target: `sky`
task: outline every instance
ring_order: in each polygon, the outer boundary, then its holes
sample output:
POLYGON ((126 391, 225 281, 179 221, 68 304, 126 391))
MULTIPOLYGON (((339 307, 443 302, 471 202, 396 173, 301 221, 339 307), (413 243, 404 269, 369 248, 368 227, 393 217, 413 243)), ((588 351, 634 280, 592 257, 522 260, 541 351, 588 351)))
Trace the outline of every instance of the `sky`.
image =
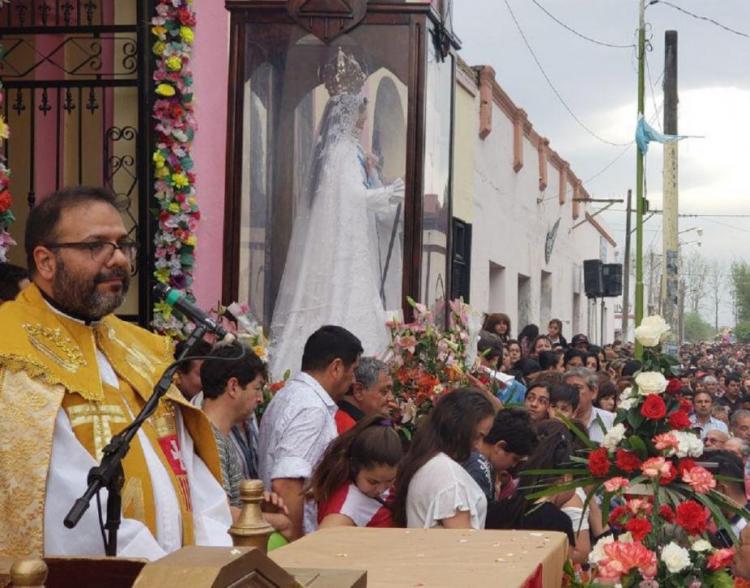
MULTIPOLYGON (((594 40, 616 45, 633 45, 637 42, 638 0, 453 0, 454 30, 462 42, 461 57, 471 65, 490 65, 495 69, 497 80, 518 106, 523 108, 537 131, 550 139, 551 147, 567 160, 593 198, 623 197, 635 185, 636 149, 606 143, 628 144, 633 138, 637 116, 637 60, 635 47, 611 48, 580 38, 549 17, 540 5, 565 25, 594 40), (512 18, 508 4, 552 84, 581 124, 567 111, 541 73, 512 18)), ((680 214, 733 215, 729 217, 680 218, 681 241, 685 242, 683 254, 696 249, 701 255, 728 265, 733 259, 750 259, 750 191, 745 171, 750 163, 750 0, 670 0, 673 5, 711 19, 749 36, 740 36, 660 2, 647 7, 646 20, 650 50, 647 54, 645 115, 655 129, 661 129, 663 122, 661 81, 664 68, 664 31, 678 30, 678 133, 701 137, 682 140, 679 145, 680 214)), ((662 146, 653 142, 646 157, 647 197, 652 209, 662 209, 662 146)), ((625 244, 625 203, 600 214, 619 245, 625 244)), ((662 251, 661 217, 657 214, 644 225, 644 247, 662 251)), ((722 325, 734 322, 728 285, 720 316, 722 325)), ((713 313, 707 307, 702 314, 710 318, 713 313)), ((590 204, 591 213, 603 205, 590 204)))

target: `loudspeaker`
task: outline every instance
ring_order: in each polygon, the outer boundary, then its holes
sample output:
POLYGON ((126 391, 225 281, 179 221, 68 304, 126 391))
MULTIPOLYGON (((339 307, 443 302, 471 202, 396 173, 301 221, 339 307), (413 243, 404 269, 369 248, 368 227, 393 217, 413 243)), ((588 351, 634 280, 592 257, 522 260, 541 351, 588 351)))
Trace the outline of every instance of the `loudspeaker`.
POLYGON ((622 276, 623 268, 622 264, 602 264, 602 274, 604 290, 604 296, 609 297, 616 297, 621 296, 623 291, 622 276))
POLYGON ((596 298, 604 296, 604 287, 602 275, 602 264, 600 260, 596 259, 584 260, 583 264, 584 272, 584 288, 586 296, 590 298, 596 298))

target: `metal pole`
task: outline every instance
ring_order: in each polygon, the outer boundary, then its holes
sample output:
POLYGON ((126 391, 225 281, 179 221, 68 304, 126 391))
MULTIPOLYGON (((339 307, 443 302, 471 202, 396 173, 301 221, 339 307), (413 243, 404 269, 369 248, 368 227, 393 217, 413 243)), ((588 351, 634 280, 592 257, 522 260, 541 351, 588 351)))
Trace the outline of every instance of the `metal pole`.
POLYGON ((604 347, 605 343, 605 298, 603 297, 601 298, 600 319, 600 346, 604 347))
POLYGON ((628 336, 630 307, 630 265, 631 225, 632 190, 629 189, 627 195, 626 222, 626 230, 623 275, 623 303, 622 326, 622 338, 627 340, 628 336))
MULTIPOLYGON (((643 267, 643 224, 644 202, 643 194, 644 182, 644 153, 637 147, 636 176, 636 273, 635 296, 635 327, 639 326, 643 318, 644 310, 643 306, 644 300, 643 267)), ((638 63, 638 118, 642 117, 644 110, 644 71, 645 49, 645 0, 639 0, 638 63)), ((636 341, 635 355, 639 360, 642 356, 642 347, 636 341)))
MULTIPOLYGON (((660 299, 664 318, 674 331, 678 328, 677 316, 679 299, 678 288, 678 200, 678 143, 674 141, 665 143, 663 151, 663 273, 661 284, 662 290, 660 299)), ((671 30, 665 32, 664 116, 664 134, 676 135, 678 131, 677 54, 677 31, 671 30)))

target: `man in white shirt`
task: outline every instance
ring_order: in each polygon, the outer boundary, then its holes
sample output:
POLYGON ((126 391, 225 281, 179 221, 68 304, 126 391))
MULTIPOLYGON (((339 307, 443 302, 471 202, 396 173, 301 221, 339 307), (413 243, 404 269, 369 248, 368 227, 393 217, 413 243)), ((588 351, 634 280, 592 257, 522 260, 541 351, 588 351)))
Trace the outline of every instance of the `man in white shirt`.
POLYGON ((341 326, 322 326, 309 337, 305 345, 302 360, 302 371, 295 375, 274 397, 265 412, 261 421, 259 447, 259 469, 265 488, 280 495, 287 507, 293 530, 292 537, 297 538, 317 528, 317 509, 314 502, 305 500, 303 490, 328 445, 338 435, 334 418, 338 403, 354 383, 354 372, 363 349, 359 339, 341 326))
POLYGON ((615 415, 592 405, 598 395, 598 379, 595 372, 586 368, 575 368, 564 373, 563 382, 574 387, 579 391, 579 404, 574 418, 583 422, 587 427, 589 438, 599 444, 608 430, 613 426, 615 415))
POLYGON ((700 429, 700 433, 701 439, 705 439, 707 432, 713 430, 717 430, 722 432, 728 434, 728 428, 726 424, 720 420, 712 416, 713 403, 713 399, 711 395, 707 390, 695 393, 693 401, 694 405, 694 414, 689 418, 694 429, 700 429))

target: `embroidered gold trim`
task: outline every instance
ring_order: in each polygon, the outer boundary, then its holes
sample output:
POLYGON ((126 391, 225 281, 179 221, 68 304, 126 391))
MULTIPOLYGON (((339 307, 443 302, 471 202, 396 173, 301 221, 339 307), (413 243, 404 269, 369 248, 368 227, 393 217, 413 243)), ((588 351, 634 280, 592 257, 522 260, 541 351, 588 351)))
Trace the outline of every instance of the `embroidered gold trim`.
POLYGON ((76 427, 87 424, 91 424, 93 428, 93 437, 96 456, 96 459, 100 461, 102 457, 104 447, 108 444, 112 437, 112 432, 111 423, 118 423, 120 424, 128 422, 120 406, 116 405, 105 405, 98 403, 90 403, 73 406, 68 409, 68 414, 72 427, 76 427))
POLYGON ((79 368, 86 365, 86 361, 80 349, 69 338, 62 334, 60 328, 51 328, 38 325, 31 325, 27 323, 22 325, 28 336, 30 343, 38 350, 46 356, 71 373, 77 372, 79 368))
POLYGON ((107 326, 103 331, 110 340, 122 348, 126 354, 128 363, 139 371, 144 372, 148 372, 151 376, 156 375, 157 371, 157 365, 149 359, 149 357, 139 348, 133 344, 128 345, 118 337, 114 328, 107 326))
POLYGON ((31 379, 38 380, 49 385, 61 385, 69 392, 78 394, 87 400, 101 402, 104 398, 102 389, 94 390, 83 388, 72 381, 62 378, 56 377, 50 371, 48 366, 38 363, 31 359, 14 354, 0 354, 0 365, 4 366, 13 373, 26 372, 31 379))

